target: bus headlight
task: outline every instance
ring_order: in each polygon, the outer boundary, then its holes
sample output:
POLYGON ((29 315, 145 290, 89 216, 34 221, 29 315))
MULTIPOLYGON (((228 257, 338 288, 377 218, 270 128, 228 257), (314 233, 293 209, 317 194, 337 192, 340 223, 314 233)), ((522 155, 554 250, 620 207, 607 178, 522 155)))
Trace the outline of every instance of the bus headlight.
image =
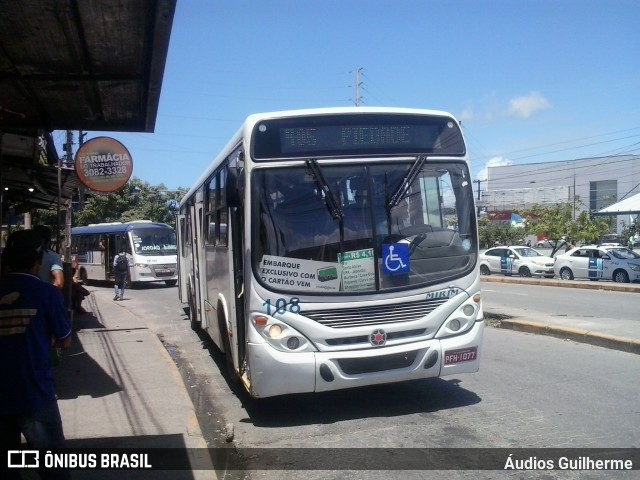
POLYGON ((481 309, 481 296, 478 293, 466 301, 449 316, 442 325, 436 335, 436 338, 444 338, 449 336, 458 335, 467 331, 473 327, 473 325, 480 315, 481 309))
POLYGON ((278 338, 281 336, 282 332, 282 327, 278 324, 272 324, 268 329, 268 333, 269 337, 274 338, 278 338))
POLYGON ((256 330, 264 340, 274 348, 280 351, 287 352, 306 352, 317 351, 314 345, 307 338, 294 328, 280 320, 266 315, 258 314, 260 315, 252 315, 252 323, 256 330))
POLYGON ((461 324, 459 320, 458 319, 454 319, 449 322, 448 323, 448 328, 456 332, 460 330, 461 324))

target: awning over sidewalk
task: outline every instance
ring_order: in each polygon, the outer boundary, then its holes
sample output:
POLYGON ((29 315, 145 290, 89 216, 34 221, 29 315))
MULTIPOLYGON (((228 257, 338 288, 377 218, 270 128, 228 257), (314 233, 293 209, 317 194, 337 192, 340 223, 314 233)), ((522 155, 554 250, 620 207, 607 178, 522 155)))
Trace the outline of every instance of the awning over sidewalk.
POLYGON ((36 208, 53 208, 62 200, 72 199, 80 184, 75 172, 68 168, 58 169, 58 158, 50 133, 54 130, 152 132, 155 125, 176 0, 19 0, 3 1, 0 18, 0 206, 3 216, 10 210, 20 213, 36 208))
POLYGON ((632 196, 622 200, 599 211, 594 213, 594 215, 607 215, 607 216, 640 214, 640 193, 639 193, 632 196))
POLYGON ((18 0, 2 2, 0 17, 0 132, 3 136, 0 146, 0 210, 26 211, 30 208, 45 208, 57 205, 58 196, 70 200, 80 183, 72 169, 57 169, 57 153, 51 150, 50 131, 62 130, 150 132, 154 130, 174 14, 177 0, 18 0))
POLYGON ((176 0, 104 0, 96 1, 74 0, 20 0, 3 2, 0 23, 0 130, 17 129, 120 131, 152 132, 155 124, 176 0))

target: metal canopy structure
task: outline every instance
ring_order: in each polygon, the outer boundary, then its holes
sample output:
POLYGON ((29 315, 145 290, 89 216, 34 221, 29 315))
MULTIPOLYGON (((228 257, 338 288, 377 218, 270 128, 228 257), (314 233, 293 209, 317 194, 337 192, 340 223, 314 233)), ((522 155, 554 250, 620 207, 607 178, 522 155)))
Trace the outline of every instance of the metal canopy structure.
POLYGON ((0 188, 5 200, 22 210, 31 206, 46 207, 56 202, 59 194, 70 199, 79 183, 73 171, 62 169, 60 193, 58 187, 58 159, 49 134, 54 130, 131 131, 150 132, 154 129, 176 0, 0 0, 0 188))
POLYGON ((640 214, 640 193, 638 193, 600 210, 593 215, 608 215, 608 216, 640 214))

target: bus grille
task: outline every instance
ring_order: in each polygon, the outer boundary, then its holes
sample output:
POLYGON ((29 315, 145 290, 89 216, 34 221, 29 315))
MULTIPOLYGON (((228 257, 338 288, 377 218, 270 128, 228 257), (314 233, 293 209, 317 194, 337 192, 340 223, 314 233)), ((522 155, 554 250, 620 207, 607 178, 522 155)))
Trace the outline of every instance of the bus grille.
POLYGON ((337 361, 343 372, 349 375, 353 375, 370 373, 410 367, 414 362, 418 352, 414 351, 396 354, 386 355, 378 357, 358 359, 343 359, 337 361))
POLYGON ((152 269, 155 277, 170 277, 175 275, 176 268, 176 264, 159 264, 155 265, 152 265, 152 269))
POLYGON ((323 310, 303 310, 303 315, 323 325, 334 328, 347 328, 363 326, 369 326, 393 323, 400 323, 417 320, 423 317, 431 312, 441 305, 447 302, 447 299, 430 299, 410 303, 350 308, 323 310))

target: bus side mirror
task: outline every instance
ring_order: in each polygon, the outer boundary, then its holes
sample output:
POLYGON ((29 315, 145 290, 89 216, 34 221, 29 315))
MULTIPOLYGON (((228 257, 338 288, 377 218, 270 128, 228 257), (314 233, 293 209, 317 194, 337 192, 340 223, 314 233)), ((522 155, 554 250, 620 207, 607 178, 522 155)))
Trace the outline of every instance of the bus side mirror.
POLYGON ((244 193, 244 174, 243 170, 237 171, 236 169, 230 168, 227 173, 225 189, 226 193, 226 202, 229 207, 241 207, 244 193))

